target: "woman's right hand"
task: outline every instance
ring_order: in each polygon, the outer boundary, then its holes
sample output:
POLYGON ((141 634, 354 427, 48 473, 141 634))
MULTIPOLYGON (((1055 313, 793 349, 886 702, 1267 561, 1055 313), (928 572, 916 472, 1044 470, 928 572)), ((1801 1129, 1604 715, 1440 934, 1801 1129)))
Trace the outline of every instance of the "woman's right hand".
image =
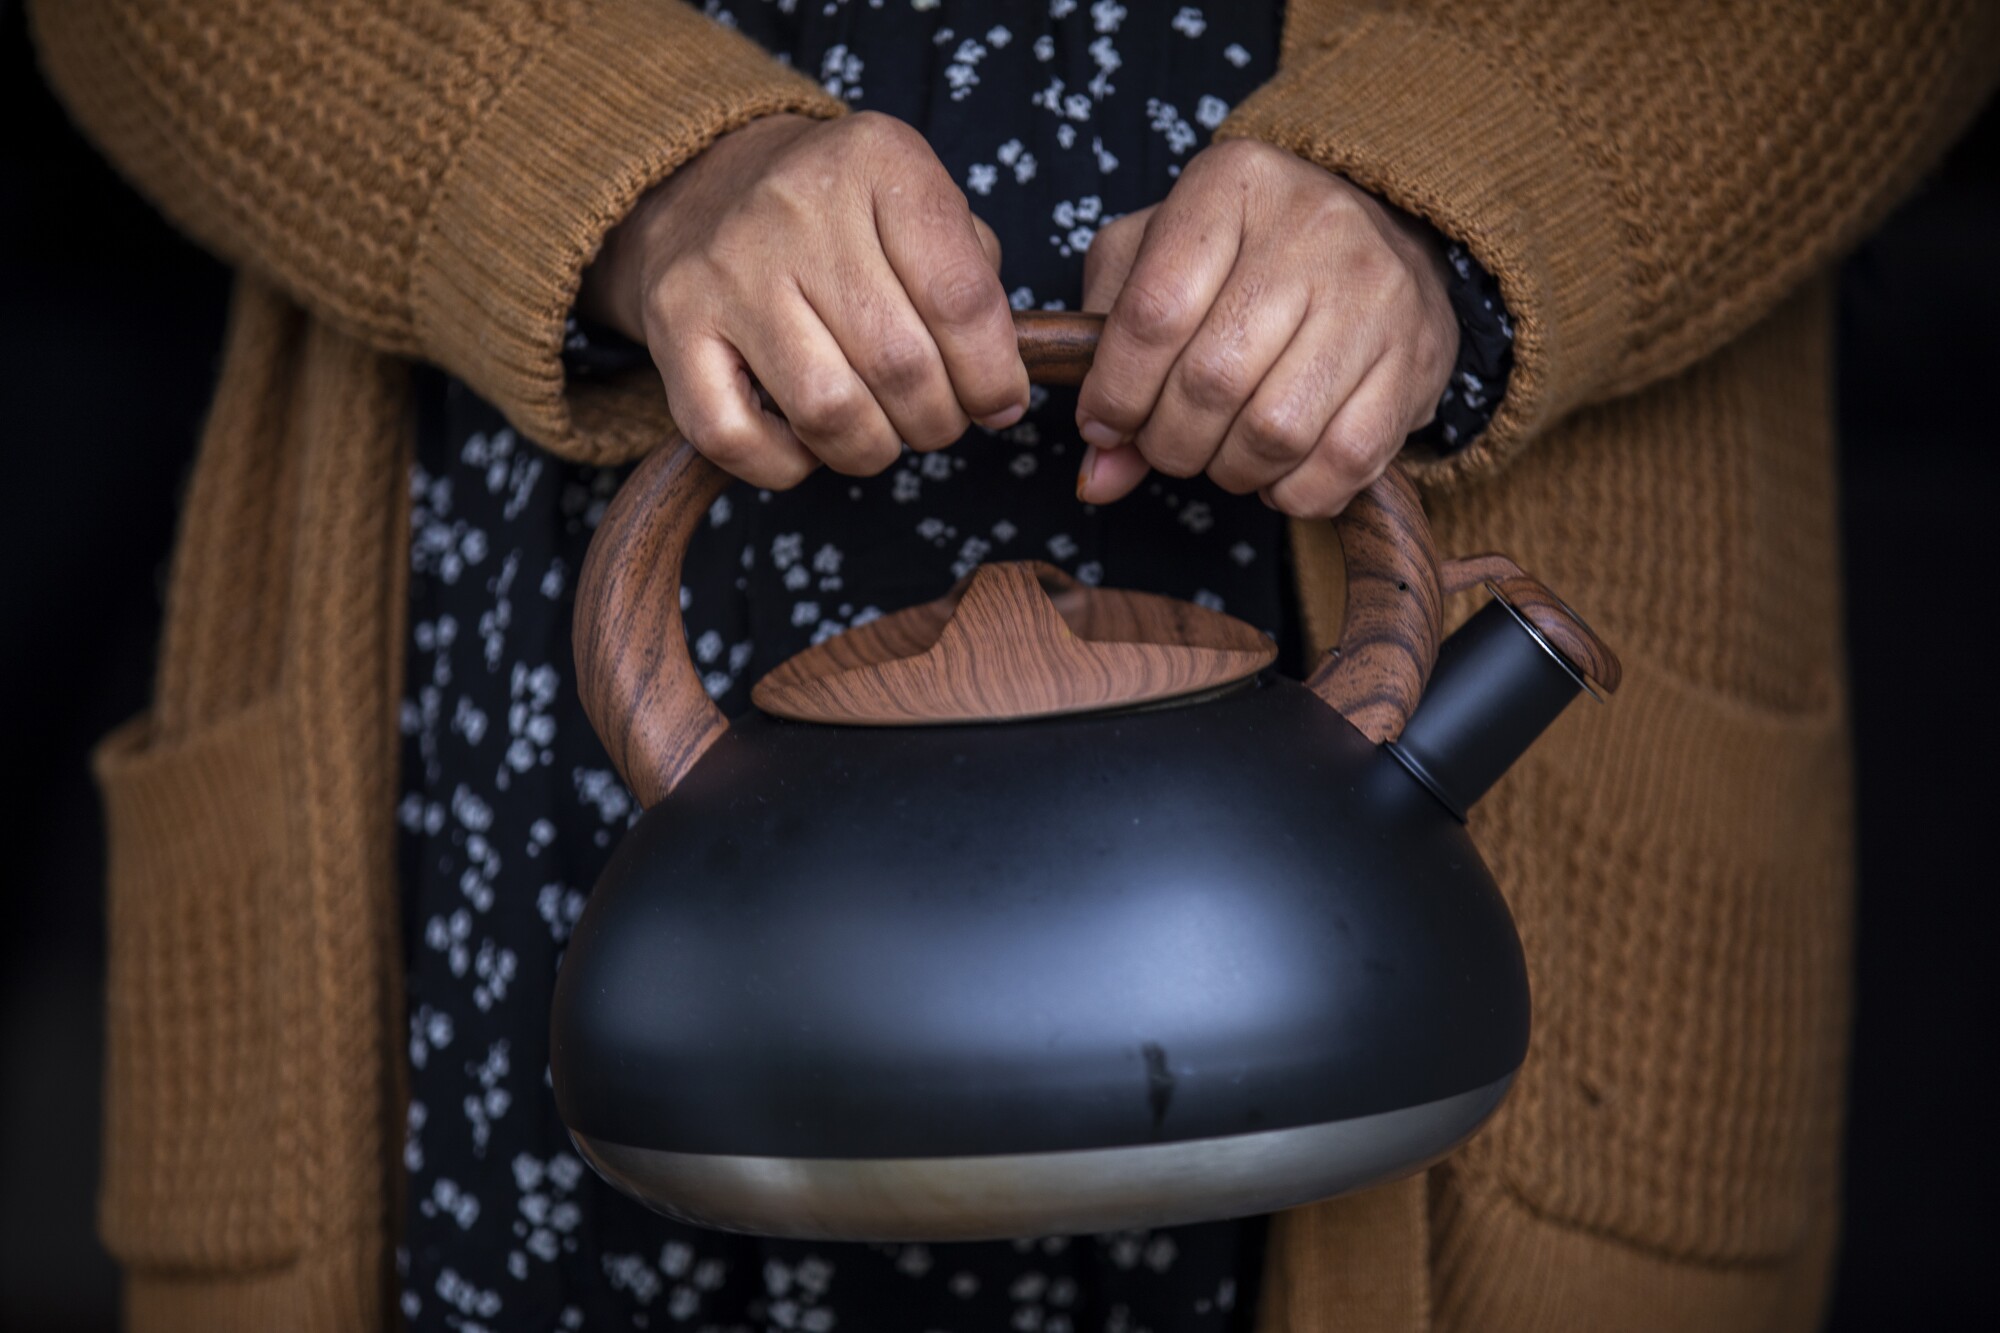
POLYGON ((999 273, 1000 247, 924 140, 911 128, 885 115, 860 113, 826 122, 786 114, 763 118, 724 136, 645 196, 609 236, 584 278, 583 312, 647 345, 662 377, 674 422, 697 450, 740 479, 775 490, 795 485, 821 462, 844 474, 869 476, 894 464, 903 441, 922 451, 957 441, 971 420, 999 430, 1026 411, 1029 387, 999 273), (761 409, 752 376, 784 415, 761 409))

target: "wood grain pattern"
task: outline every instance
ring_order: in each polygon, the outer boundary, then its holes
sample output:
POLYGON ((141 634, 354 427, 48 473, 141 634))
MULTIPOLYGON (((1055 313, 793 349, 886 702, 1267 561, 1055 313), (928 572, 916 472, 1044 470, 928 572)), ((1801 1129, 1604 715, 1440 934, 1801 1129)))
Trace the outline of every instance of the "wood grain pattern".
MULTIPOLYGON (((1242 623, 1167 599, 1087 591, 1031 565, 974 577, 957 595, 831 640, 774 672, 757 699, 776 713, 886 722, 1039 715, 1190 693, 1248 675, 1270 662, 1271 645, 1242 623)), ((726 728, 688 656, 679 608, 680 571, 687 538, 728 478, 683 443, 672 439, 644 461, 614 499, 587 555, 578 590, 575 642, 580 687, 587 713, 625 781, 643 806, 661 800, 726 728)), ((1307 684, 1377 743, 1400 734, 1436 659, 1442 601, 1432 539, 1414 488, 1394 467, 1337 520, 1349 588, 1341 640, 1307 684)), ((1021 353, 1037 384, 1076 384, 1088 369, 1103 317, 1062 312, 1020 312, 1016 317, 1021 353)), ((1554 599, 1523 591, 1522 600, 1553 624, 1570 614, 1554 599)), ((1590 658, 1616 677, 1615 657, 1590 658)), ((1559 644, 1578 640, 1558 630, 1545 632, 1559 644)))
POLYGON ((1376 744, 1397 738, 1417 705, 1434 665, 1441 636, 1442 600, 1434 542, 1415 487, 1399 467, 1392 465, 1375 484, 1349 504, 1336 521, 1346 568, 1346 610, 1340 637, 1306 685, 1376 744))
POLYGON ((981 566, 944 598, 873 621, 799 653, 765 676, 752 691, 755 704, 768 713, 802 721, 839 724, 890 725, 1019 720, 1163 700, 1218 687, 1250 676, 1274 660, 1276 646, 1242 621, 1174 598, 1084 587, 1055 567, 1038 562, 1000 562, 981 566))
POLYGON ((1444 595, 1449 596, 1501 580, 1523 576, 1524 572, 1512 558, 1502 553, 1488 552, 1445 560, 1440 567, 1440 584, 1444 595))
POLYGON ((728 725, 707 694, 686 647, 680 604, 681 568, 689 535, 728 482, 728 476, 677 439, 651 453, 617 492, 591 542, 579 580, 574 622, 574 646, 579 688, 587 716, 628 788, 644 808, 663 799, 728 725))
POLYGON ((1090 367, 1104 322, 1104 315, 1062 311, 1019 311, 1014 317, 1022 357, 1033 383, 1045 385, 1079 385, 1090 367))
POLYGON ((1441 582, 1447 595, 1485 584, 1524 617, 1571 666, 1594 685, 1608 694, 1616 691, 1622 678, 1622 667, 1615 653, 1580 616, 1542 582, 1520 568, 1510 557, 1497 553, 1487 553, 1446 561, 1441 570, 1441 582))

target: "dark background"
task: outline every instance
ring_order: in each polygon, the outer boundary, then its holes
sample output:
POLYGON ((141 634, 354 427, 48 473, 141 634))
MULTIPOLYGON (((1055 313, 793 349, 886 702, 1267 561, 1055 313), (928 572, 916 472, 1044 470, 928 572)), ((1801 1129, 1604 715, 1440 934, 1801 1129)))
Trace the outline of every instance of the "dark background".
MULTIPOLYGON (((5 717, 5 893, 0 898, 0 1327, 61 1333, 113 1327, 117 1275, 93 1239, 102 946, 100 825, 84 757, 91 742, 145 704, 174 510, 213 377, 226 296, 226 272, 169 230, 76 137, 35 75, 18 6, 0 0, 0 431, 6 432, 0 522, 0 711, 5 717)), ((1846 1229, 1832 1328, 1952 1327, 1991 1302, 1989 1270, 2000 1244, 2000 1163, 1983 1071, 1996 1048, 2000 969, 1989 957, 2000 923, 2000 874, 1984 861, 1999 713, 1978 629, 1992 585, 2000 464, 2000 116, 1991 108, 1964 145, 1843 271, 1840 380, 1862 884, 1846 1229)))

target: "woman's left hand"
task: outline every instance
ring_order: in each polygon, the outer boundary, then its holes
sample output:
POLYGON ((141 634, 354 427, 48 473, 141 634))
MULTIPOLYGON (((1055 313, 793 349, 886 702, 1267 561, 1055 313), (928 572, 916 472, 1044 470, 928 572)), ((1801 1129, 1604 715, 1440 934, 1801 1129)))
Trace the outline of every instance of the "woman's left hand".
POLYGON ((1084 309, 1109 313, 1093 366, 1081 389, 1077 423, 1088 445, 1077 492, 1086 502, 1107 503, 1132 491, 1152 468, 1180 478, 1203 472, 1231 493, 1258 492, 1273 508, 1297 517, 1333 516, 1386 469, 1409 433, 1430 421, 1453 367, 1459 337, 1436 238, 1344 179, 1281 149, 1233 140, 1210 147, 1191 159, 1165 201, 1101 228, 1086 258, 1084 309))

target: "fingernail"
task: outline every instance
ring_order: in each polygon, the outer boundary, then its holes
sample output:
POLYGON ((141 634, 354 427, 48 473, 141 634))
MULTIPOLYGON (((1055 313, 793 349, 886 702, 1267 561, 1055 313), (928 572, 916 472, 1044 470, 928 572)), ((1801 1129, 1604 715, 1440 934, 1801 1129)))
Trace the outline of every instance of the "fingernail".
POLYGON ((1084 454, 1079 471, 1076 486, 1076 495, 1079 500, 1086 500, 1085 490, 1093 478, 1098 459, 1098 449, 1094 446, 1088 446, 1084 454))
POLYGON ((1113 428, 1106 424, 1089 417, 1080 417, 1079 422, 1079 432, 1087 443, 1098 448, 1113 448, 1123 443, 1123 436, 1113 428))
POLYGON ((989 430, 996 431, 1004 429, 1018 422, 1026 412, 1026 405, 1017 403, 1000 411, 978 419, 978 424, 989 430))

